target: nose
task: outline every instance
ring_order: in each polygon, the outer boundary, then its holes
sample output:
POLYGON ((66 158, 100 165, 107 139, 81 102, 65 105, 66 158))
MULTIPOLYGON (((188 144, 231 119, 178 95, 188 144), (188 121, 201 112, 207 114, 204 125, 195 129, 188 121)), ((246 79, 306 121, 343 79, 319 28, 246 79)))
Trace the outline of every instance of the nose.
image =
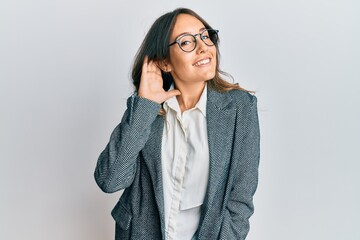
POLYGON ((208 50, 208 46, 205 43, 201 38, 199 34, 197 37, 197 43, 196 52, 199 53, 206 52, 208 50))

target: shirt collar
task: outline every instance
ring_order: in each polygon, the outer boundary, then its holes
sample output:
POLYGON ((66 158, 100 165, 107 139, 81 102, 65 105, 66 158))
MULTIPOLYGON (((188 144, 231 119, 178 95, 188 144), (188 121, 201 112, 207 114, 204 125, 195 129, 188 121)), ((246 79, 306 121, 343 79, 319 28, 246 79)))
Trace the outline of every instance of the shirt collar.
POLYGON ((206 116, 206 111, 207 95, 207 84, 205 81, 205 86, 203 90, 202 94, 198 102, 195 107, 196 107, 201 111, 205 118, 206 116))
MULTIPOLYGON (((207 84, 205 81, 205 86, 199 100, 195 106, 194 108, 196 109, 196 108, 200 110, 204 117, 206 117, 206 111, 207 93, 207 84)), ((171 108, 177 112, 177 113, 181 113, 181 111, 179 105, 177 101, 176 96, 173 96, 165 101, 163 105, 165 112, 168 112, 169 108, 171 108)), ((172 84, 169 90, 173 90, 174 88, 174 84, 172 84)))

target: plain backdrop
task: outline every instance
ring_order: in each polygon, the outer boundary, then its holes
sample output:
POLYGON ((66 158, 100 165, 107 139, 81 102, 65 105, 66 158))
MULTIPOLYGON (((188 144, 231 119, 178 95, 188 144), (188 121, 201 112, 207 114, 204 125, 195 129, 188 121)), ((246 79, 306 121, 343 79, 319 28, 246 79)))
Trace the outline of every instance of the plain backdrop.
POLYGON ((109 214, 121 193, 105 194, 96 186, 93 175, 98 156, 105 146, 113 129, 119 122, 125 109, 125 101, 133 90, 129 74, 134 55, 152 22, 162 14, 181 6, 193 8, 215 28, 220 30, 221 68, 231 74, 240 85, 257 93, 261 133, 261 158, 259 186, 254 199, 256 209, 251 221, 249 240, 360 240, 360 153, 360 98, 358 93, 360 86, 360 2, 356 0, 292 0, 188 1, 162 0, 155 1, 75 0, 2 0, 0 4, 0 143, 0 239, 9 240, 109 240, 114 238, 114 221, 109 214))

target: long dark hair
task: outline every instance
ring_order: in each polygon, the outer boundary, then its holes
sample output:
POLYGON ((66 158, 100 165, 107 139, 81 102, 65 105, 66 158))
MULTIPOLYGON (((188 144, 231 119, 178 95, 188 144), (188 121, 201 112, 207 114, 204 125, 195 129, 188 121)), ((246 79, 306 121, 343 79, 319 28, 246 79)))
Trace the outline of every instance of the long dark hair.
MULTIPOLYGON (((142 67, 145 56, 148 56, 149 61, 151 60, 160 61, 169 59, 169 46, 170 36, 173 30, 177 16, 180 14, 188 14, 196 18, 203 23, 206 29, 212 29, 212 27, 202 18, 192 10, 185 8, 178 8, 173 11, 160 16, 153 24, 144 39, 135 57, 132 70, 132 74, 133 84, 138 91, 142 72, 142 67)), ((232 78, 230 75, 220 70, 219 66, 220 64, 219 39, 217 39, 214 43, 216 47, 217 60, 216 67, 216 72, 214 78, 208 81, 208 86, 220 92, 228 91, 234 89, 238 89, 250 92, 236 84, 231 83, 223 79, 222 76, 228 76, 232 78)), ((167 91, 174 80, 170 73, 164 72, 162 70, 163 87, 167 91)))

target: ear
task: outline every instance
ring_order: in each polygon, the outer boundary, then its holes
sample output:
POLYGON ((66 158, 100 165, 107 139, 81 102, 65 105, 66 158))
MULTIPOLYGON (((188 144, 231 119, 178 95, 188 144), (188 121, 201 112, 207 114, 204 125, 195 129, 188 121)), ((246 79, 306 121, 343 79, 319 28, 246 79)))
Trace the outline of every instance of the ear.
POLYGON ((167 61, 169 60, 165 59, 157 62, 158 66, 162 71, 167 73, 172 71, 172 69, 171 64, 167 61))

